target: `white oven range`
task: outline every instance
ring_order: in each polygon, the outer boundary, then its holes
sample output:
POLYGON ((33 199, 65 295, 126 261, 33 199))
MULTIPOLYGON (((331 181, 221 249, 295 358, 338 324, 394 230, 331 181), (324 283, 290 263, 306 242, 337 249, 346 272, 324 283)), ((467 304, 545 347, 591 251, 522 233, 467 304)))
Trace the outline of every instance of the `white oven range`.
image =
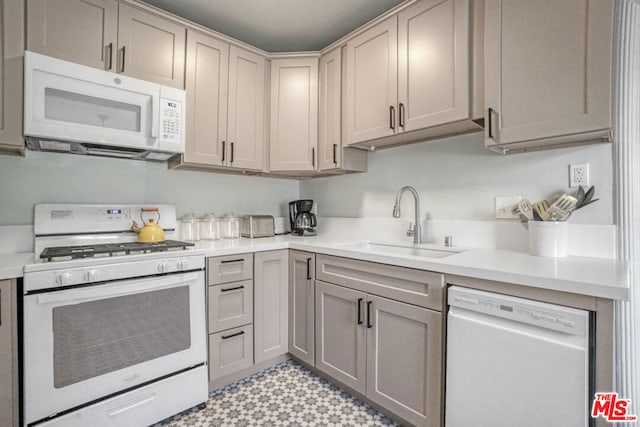
MULTIPOLYGON (((136 235, 127 230, 143 205, 77 205, 39 204, 35 208, 36 257, 44 256, 41 261, 25 267, 23 307, 23 420, 25 425, 52 426, 146 426, 207 401, 206 335, 204 253, 188 249, 192 244, 170 240, 154 244, 136 244, 136 235)), ((175 233, 175 208, 168 205, 153 205, 160 210, 160 224, 169 240, 175 233)))

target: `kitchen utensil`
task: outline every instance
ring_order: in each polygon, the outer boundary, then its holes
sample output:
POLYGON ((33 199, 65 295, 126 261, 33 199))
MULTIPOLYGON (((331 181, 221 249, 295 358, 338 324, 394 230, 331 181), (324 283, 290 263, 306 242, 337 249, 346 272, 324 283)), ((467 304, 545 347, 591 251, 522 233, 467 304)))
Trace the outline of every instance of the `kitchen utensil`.
POLYGON ((599 201, 599 199, 593 199, 587 202, 583 202, 580 206, 577 206, 574 210, 574 211, 580 209, 597 201, 599 201))
POLYGON ((543 221, 547 221, 549 218, 548 209, 550 205, 548 201, 546 200, 542 200, 533 204, 533 210, 536 215, 543 221))
POLYGON ((241 225, 241 236, 250 238, 263 237, 271 237, 275 235, 274 224, 274 217, 270 215, 250 215, 242 218, 241 225))
POLYGON ((581 186, 579 186, 575 196, 577 200, 577 202, 576 207, 580 206, 583 201, 585 196, 585 192, 583 187, 581 186))
POLYGON ((131 231, 138 233, 138 242, 142 243, 161 242, 165 241, 164 230, 156 223, 160 220, 159 208, 141 208, 140 218, 144 227, 139 227, 136 221, 132 219, 131 231), (143 215, 148 212, 155 212, 156 216, 155 220, 151 218, 145 223, 143 215))
POLYGON ((595 194, 595 187, 591 186, 586 192, 583 198, 577 205, 575 209, 577 210, 578 209, 591 203, 592 199, 595 194))
POLYGON ((199 241, 200 239, 199 219, 195 217, 195 213, 187 213, 180 221, 180 236, 182 240, 191 241, 199 241))
POLYGON ((576 198, 565 193, 552 204, 547 211, 549 215, 549 221, 562 221, 567 219, 569 214, 573 211, 575 207, 577 202, 576 198))
POLYGON ((533 221, 533 209, 531 204, 528 199, 524 199, 518 203, 516 207, 516 211, 520 217, 522 222, 533 221))

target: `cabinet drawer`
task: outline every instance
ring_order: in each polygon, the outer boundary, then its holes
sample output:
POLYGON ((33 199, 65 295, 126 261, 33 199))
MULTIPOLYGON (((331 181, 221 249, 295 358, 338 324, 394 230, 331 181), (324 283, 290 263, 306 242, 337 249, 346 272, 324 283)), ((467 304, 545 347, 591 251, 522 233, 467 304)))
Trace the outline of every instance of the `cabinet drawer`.
POLYGON ((209 374, 210 380, 215 380, 249 367, 253 365, 253 325, 247 325, 240 328, 237 328, 209 335, 209 374))
POLYGON ((238 281, 249 280, 253 278, 253 254, 240 254, 234 255, 208 258, 208 284, 213 285, 238 281))
POLYGON ((238 282, 213 286, 208 287, 208 317, 209 333, 213 333, 253 323, 253 283, 251 279, 246 281, 238 282))
POLYGON ((316 278, 319 280, 348 287, 361 291, 424 307, 441 311, 443 306, 444 275, 440 274, 414 269, 351 259, 317 254, 316 259, 316 278))

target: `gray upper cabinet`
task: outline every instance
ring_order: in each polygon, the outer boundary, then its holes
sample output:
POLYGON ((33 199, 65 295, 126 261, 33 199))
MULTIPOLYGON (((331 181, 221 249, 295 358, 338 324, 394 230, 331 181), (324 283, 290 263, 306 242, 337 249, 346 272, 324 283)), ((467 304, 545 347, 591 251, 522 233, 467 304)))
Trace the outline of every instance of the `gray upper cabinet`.
POLYGON ((18 377, 17 322, 16 306, 17 296, 15 290, 17 284, 13 281, 0 281, 0 359, 3 363, 0 363, 0 425, 10 427, 18 426, 18 377))
POLYGON ((543 2, 486 0, 485 101, 485 141, 487 146, 503 153, 563 144, 605 141, 610 140, 613 30, 613 0, 569 0, 543 2))
POLYGON ((472 5, 470 0, 421 0, 348 40, 346 48, 346 83, 344 99, 344 122, 347 145, 364 148, 376 148, 420 141, 449 135, 481 130, 473 121, 473 99, 480 94, 482 88, 472 84, 475 70, 471 57, 474 45, 480 45, 482 37, 471 30, 475 8, 481 9, 482 2, 472 5))
POLYGON ((302 57, 300 58, 275 59, 271 61, 270 134, 270 171, 316 171, 316 152, 318 136, 318 57, 302 57))
POLYGON ((80 64, 125 74, 134 77, 173 87, 184 88, 185 46, 186 29, 178 23, 114 0, 27 0, 27 49, 80 64))
POLYGON ((225 150, 227 126, 227 91, 229 51, 229 44, 217 39, 196 31, 189 30, 187 38, 186 78, 187 115, 185 152, 183 156, 185 162, 208 165, 225 165, 226 161, 223 154, 225 150))
POLYGON ((341 122, 341 96, 342 48, 337 48, 320 57, 319 82, 319 114, 318 167, 320 171, 340 168, 342 163, 341 122))
POLYGON ((185 56, 185 48, 186 28, 176 23, 122 3, 119 6, 118 35, 118 71, 134 77, 178 88, 184 88, 185 56))
POLYGON ((118 1, 112 0, 27 0, 27 49, 36 52, 96 68, 115 71, 115 58, 117 46, 118 12, 118 1))
POLYGON ((254 320, 255 358, 255 363, 259 363, 287 353, 288 347, 288 249, 275 251, 256 252, 254 256, 255 269, 254 280, 254 295, 255 301, 254 308, 255 316, 254 320))
POLYGON ((184 155, 172 166, 176 167, 196 165, 254 170, 262 170, 264 164, 265 126, 265 59, 257 54, 235 47, 224 41, 197 31, 188 30, 187 39, 186 77, 187 109, 186 147, 184 155))
POLYGON ((288 347, 289 353, 313 367, 315 363, 314 316, 314 303, 315 299, 314 290, 315 254, 308 252, 289 250, 289 343, 288 347))
POLYGON ((398 131, 411 131, 470 118, 470 15, 469 0, 422 0, 398 14, 398 131))
POLYGON ((396 116, 397 100, 397 17, 393 16, 360 34, 348 42, 346 47, 347 53, 345 109, 346 145, 378 138, 393 135, 397 126, 396 116))
POLYGON ((24 45, 24 4, 23 0, 0 2, 0 17, 1 21, 0 30, 0 91, 1 95, 0 110, 0 153, 24 153, 24 142, 22 134, 23 120, 23 67, 24 45))
POLYGON ((264 166, 265 134, 265 63, 265 58, 259 55, 231 45, 229 54, 228 105, 227 135, 229 143, 229 150, 228 165, 234 168, 254 170, 262 170, 264 166))

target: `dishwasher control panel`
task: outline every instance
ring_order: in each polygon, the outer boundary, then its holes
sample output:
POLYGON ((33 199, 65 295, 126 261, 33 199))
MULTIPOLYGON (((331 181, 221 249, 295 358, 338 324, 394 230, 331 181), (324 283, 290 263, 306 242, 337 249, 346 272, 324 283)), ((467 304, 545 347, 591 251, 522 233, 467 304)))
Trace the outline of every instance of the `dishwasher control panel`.
POLYGON ((588 312, 567 307, 562 307, 547 303, 472 289, 451 286, 448 291, 448 303, 451 310, 461 309, 520 322, 561 332, 581 336, 585 334, 588 328, 588 312))

